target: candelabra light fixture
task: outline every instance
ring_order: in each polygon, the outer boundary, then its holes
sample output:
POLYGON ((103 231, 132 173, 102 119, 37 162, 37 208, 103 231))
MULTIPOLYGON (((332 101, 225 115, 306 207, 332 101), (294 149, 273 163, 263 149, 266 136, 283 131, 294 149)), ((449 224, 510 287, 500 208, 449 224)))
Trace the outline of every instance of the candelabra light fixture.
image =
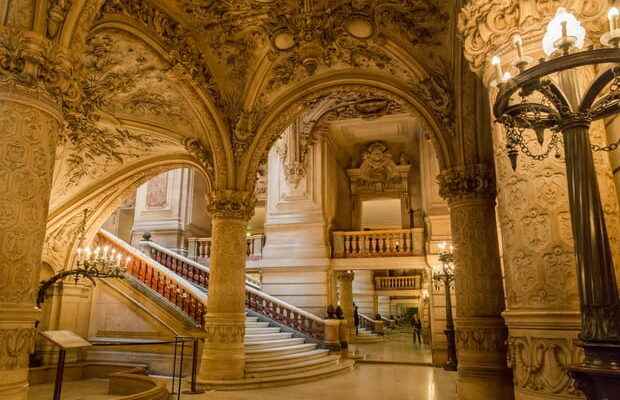
POLYGON ((86 209, 83 212, 83 220, 79 230, 79 246, 76 251, 74 268, 63 270, 46 280, 41 282, 37 297, 37 305, 39 306, 44 302, 46 290, 56 283, 72 276, 76 284, 81 277, 87 279, 95 286, 95 278, 123 278, 132 257, 127 256, 123 259, 122 255, 114 249, 107 246, 91 248, 90 246, 85 246, 85 238, 86 224, 90 210, 86 209))
POLYGON ((444 330, 447 340, 447 360, 444 369, 451 371, 457 371, 457 361, 454 324, 452 315, 451 294, 451 290, 454 284, 455 274, 453 246, 449 246, 445 243, 439 243, 440 251, 438 259, 441 264, 434 267, 432 279, 434 284, 435 290, 439 290, 442 286, 444 288, 446 313, 446 329, 444 330))
POLYGON ((600 40, 602 47, 582 50, 587 40, 587 33, 576 17, 564 8, 560 8, 549 23, 542 42, 542 49, 548 57, 535 65, 532 58, 524 55, 522 38, 517 35, 513 41, 518 57, 512 65, 518 73, 513 77, 511 73, 503 71, 500 58, 496 56, 491 60, 496 76, 494 83, 499 90, 493 109, 496 120, 504 126, 506 135, 506 150, 513 169, 517 170, 517 159, 520 152, 536 160, 544 159, 553 153, 560 158, 563 145, 568 183, 568 192, 577 266, 577 277, 580 299, 582 326, 579 337, 585 354, 584 362, 568 368, 578 387, 590 400, 612 398, 620 392, 620 303, 615 273, 593 158, 592 151, 611 151, 617 149, 620 142, 604 146, 590 145, 589 128, 593 121, 620 113, 620 28, 618 22, 620 11, 613 6, 608 12, 609 30, 600 40), (598 65, 604 70, 589 84, 588 90, 581 91, 583 76, 578 76, 577 68, 598 65), (529 146, 534 140, 542 147, 539 153, 532 152, 529 146))

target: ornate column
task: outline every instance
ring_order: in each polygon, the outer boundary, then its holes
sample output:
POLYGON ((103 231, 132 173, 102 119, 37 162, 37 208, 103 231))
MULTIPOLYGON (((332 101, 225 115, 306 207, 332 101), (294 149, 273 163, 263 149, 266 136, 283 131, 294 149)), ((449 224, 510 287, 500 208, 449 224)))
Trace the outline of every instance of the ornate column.
POLYGON ((344 317, 346 321, 349 332, 349 340, 355 337, 355 328, 353 314, 353 287, 354 271, 345 271, 338 274, 339 288, 339 303, 343 311, 344 317))
POLYGON ((203 357, 199 375, 200 380, 230 380, 244 378, 245 358, 244 340, 245 332, 245 274, 246 252, 246 230, 247 224, 254 211, 254 195, 248 192, 224 190, 210 193, 208 199, 208 210, 212 217, 212 243, 207 311, 205 327, 207 337, 203 352, 203 357))
POLYGON ((55 154, 55 148, 62 120, 59 101, 49 93, 62 93, 58 86, 60 79, 65 77, 54 51, 48 42, 31 32, 25 33, 0 25, 0 377, 0 400, 26 399, 28 383, 28 358, 35 341, 35 322, 40 316, 35 304, 41 261, 41 255, 45 233, 55 154))
POLYGON ((492 166, 484 164, 475 164, 444 171, 439 177, 441 195, 449 202, 453 244, 455 248, 456 268, 456 316, 455 320, 458 361, 457 393, 460 400, 490 399, 509 399, 513 397, 512 377, 507 365, 506 350, 507 329, 501 316, 504 307, 503 288, 495 214, 495 183, 492 166))
MULTIPOLYGON (((509 358, 514 371, 515 399, 573 399, 582 398, 567 373, 567 366, 578 361, 583 354, 575 344, 580 328, 580 319, 573 237, 571 225, 564 154, 537 161, 521 154, 517 171, 513 173, 505 148, 505 136, 502 128, 495 123, 493 137, 498 190, 498 215, 500 224, 506 292, 506 311, 503 315, 509 328, 509 358)), ((524 54, 535 59, 541 58, 541 41, 547 24, 560 5, 571 9, 586 27, 594 44, 598 41, 596 36, 608 30, 606 14, 610 2, 604 0, 563 0, 543 5, 531 0, 523 0, 507 3, 475 0, 461 10, 459 28, 464 40, 465 55, 473 69, 490 89, 491 105, 497 92, 489 85, 495 72, 489 60, 495 55, 501 56, 504 70, 509 70, 517 55, 512 43, 512 36, 518 32, 522 37, 524 54)), ((594 153, 594 159, 612 251, 618 251, 617 239, 618 217, 617 200, 607 154, 594 153)), ((605 130, 600 123, 591 125, 590 138, 594 144, 603 144, 605 130)), ((527 144, 533 153, 541 153, 541 148, 534 139, 527 144)), ((581 68, 577 74, 587 74, 592 72, 581 68)), ((584 85, 588 79, 579 80, 584 85)))

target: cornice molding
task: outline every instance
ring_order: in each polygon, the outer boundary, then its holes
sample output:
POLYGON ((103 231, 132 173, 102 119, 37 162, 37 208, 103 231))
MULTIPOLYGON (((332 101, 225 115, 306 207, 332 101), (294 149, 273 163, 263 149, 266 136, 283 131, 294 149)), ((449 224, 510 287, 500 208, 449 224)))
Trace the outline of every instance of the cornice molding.
POLYGON ((495 177, 493 167, 486 164, 473 164, 459 167, 443 171, 438 177, 439 185, 439 194, 450 203, 461 200, 465 200, 481 198, 494 198, 496 193, 495 177))

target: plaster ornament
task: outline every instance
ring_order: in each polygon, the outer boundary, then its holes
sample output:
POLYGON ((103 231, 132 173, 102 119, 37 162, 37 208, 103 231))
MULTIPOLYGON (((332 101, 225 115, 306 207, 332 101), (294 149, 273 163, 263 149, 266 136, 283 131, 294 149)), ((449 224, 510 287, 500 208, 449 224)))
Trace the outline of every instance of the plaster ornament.
POLYGON ((362 162, 360 166, 360 179, 370 182, 387 182, 396 179, 400 179, 396 165, 392 158, 392 156, 389 152, 386 145, 382 142, 375 142, 370 144, 362 156, 362 162))

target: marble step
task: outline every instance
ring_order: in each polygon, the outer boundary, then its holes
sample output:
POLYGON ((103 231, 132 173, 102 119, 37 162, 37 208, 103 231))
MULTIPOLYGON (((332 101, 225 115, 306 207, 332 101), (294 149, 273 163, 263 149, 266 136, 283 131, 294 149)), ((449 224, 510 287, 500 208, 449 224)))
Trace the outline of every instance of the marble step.
POLYGON ((292 362, 286 365, 246 367, 246 378, 271 377, 269 376, 287 375, 301 373, 320 368, 326 367, 330 364, 339 364, 340 356, 333 355, 313 359, 296 362, 292 362))
POLYGON ((265 328, 269 327, 269 322, 263 322, 257 321, 259 322, 251 321, 246 321, 245 325, 246 329, 249 328, 265 328))
POLYGON ((282 329, 278 327, 268 327, 266 328, 246 328, 245 331, 246 335, 253 334, 262 334, 275 333, 279 333, 282 329))
POLYGON ((258 317, 254 316, 247 316, 246 314, 246 319, 245 317, 246 322, 259 322, 258 319, 258 317))
POLYGON ((285 365, 302 360, 307 360, 319 358, 327 356, 329 354, 329 350, 325 349, 311 349, 313 350, 281 355, 274 355, 250 357, 246 357, 246 367, 263 366, 270 366, 285 365))
POLYGON ((263 341, 273 340, 284 339, 292 338, 293 333, 287 332, 277 332, 279 333, 257 334, 249 334, 251 335, 246 334, 244 339, 245 343, 263 341))
POLYGON ((310 351, 316 349, 317 345, 313 343, 299 343, 301 344, 289 345, 285 345, 278 347, 258 348, 246 347, 246 360, 253 361, 251 360, 257 359, 273 357, 280 357, 291 354, 295 354, 310 351))
POLYGON ((254 349, 280 348, 282 347, 301 344, 305 342, 305 338, 291 338, 287 339, 283 339, 263 341, 246 343, 245 344, 246 354, 247 350, 254 349))
POLYGON ((220 381, 212 381, 198 380, 199 387, 206 390, 243 390, 270 387, 277 387, 315 381, 354 370, 355 361, 347 359, 333 364, 328 364, 324 367, 313 369, 299 373, 287 374, 281 374, 274 376, 269 376, 236 380, 220 381))

